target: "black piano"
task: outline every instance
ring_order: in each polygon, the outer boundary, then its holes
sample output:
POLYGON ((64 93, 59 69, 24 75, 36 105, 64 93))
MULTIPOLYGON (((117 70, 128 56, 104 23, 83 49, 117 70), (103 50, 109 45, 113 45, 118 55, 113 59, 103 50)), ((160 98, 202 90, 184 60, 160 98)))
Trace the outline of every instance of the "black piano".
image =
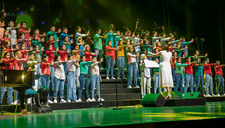
POLYGON ((32 88, 32 87, 34 84, 35 76, 34 71, 15 70, 3 70, 2 68, 1 73, 2 73, 1 78, 0 87, 13 87, 13 89, 17 90, 21 105, 21 109, 25 109, 24 101, 25 95, 26 90, 32 88))

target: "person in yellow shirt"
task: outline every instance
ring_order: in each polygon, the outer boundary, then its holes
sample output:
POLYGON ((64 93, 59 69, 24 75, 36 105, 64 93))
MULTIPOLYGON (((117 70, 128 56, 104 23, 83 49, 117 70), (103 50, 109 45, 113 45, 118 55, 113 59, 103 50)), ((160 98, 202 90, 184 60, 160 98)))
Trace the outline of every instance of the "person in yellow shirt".
POLYGON ((118 78, 116 79, 120 79, 124 77, 124 65, 125 61, 124 56, 125 56, 124 51, 124 47, 126 47, 126 45, 123 45, 123 40, 120 40, 119 42, 119 46, 117 46, 117 63, 118 67, 117 76, 118 78), (121 72, 122 74, 120 78, 120 76, 121 72))

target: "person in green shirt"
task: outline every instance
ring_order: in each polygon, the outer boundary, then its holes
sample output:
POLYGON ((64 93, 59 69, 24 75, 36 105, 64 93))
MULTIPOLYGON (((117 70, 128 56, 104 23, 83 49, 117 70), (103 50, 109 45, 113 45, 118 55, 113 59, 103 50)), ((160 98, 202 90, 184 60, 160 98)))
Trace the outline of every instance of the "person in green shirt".
POLYGON ((176 78, 175 76, 176 80, 174 90, 175 93, 180 85, 180 89, 183 94, 183 79, 184 81, 183 67, 187 66, 187 64, 182 64, 181 61, 181 57, 180 57, 176 60, 175 61, 175 68, 176 78))
MULTIPOLYGON (((96 55, 97 60, 100 61, 101 57, 102 59, 103 51, 102 38, 104 38, 108 35, 103 36, 99 35, 101 34, 101 29, 99 28, 97 28, 96 33, 94 36, 94 50, 97 54, 96 55)), ((102 67, 102 63, 100 63, 99 65, 100 69, 102 67)))
POLYGON ((86 61, 86 57, 85 56, 81 56, 82 62, 80 62, 80 87, 78 93, 78 102, 82 102, 81 99, 82 92, 85 85, 85 91, 87 100, 85 101, 88 102, 90 101, 89 94, 89 89, 88 91, 89 87, 89 80, 90 82, 88 75, 88 65, 90 65, 93 63, 90 61, 86 61))
MULTIPOLYGON (((153 68, 153 73, 154 77, 153 75, 154 81, 154 94, 157 93, 157 89, 158 89, 158 93, 162 92, 161 91, 161 88, 159 86, 159 68, 153 68)), ((158 58, 154 58, 154 61, 159 64, 159 59, 158 58)))
MULTIPOLYGON (((53 36, 53 41, 56 41, 57 39, 57 34, 60 33, 61 33, 61 28, 59 28, 57 32, 55 31, 56 29, 54 25, 51 25, 50 30, 51 31, 47 32, 47 41, 48 41, 50 36, 53 36)), ((59 48, 58 47, 58 43, 57 41, 54 45, 55 49, 59 48)), ((45 46, 45 45, 44 44, 44 46, 45 46)))

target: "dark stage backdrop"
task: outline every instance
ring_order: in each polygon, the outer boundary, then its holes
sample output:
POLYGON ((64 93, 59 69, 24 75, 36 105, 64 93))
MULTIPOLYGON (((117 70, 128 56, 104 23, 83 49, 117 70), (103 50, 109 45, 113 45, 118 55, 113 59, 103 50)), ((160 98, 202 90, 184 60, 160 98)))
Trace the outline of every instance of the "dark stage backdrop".
POLYGON ((165 30, 168 35, 170 31, 177 33, 176 37, 185 36, 187 41, 197 37, 198 37, 198 42, 192 43, 189 47, 190 51, 190 55, 193 55, 195 49, 205 49, 200 53, 203 54, 208 51, 211 61, 220 60, 224 63, 224 56, 225 54, 223 48, 225 46, 224 42, 225 38, 224 36, 225 32, 224 11, 225 0, 148 0, 150 1, 144 0, 28 0, 3 0, 5 9, 7 13, 18 15, 18 20, 29 20, 32 30, 39 28, 41 32, 45 32, 49 30, 50 25, 55 25, 57 28, 67 26, 70 34, 74 34, 76 26, 79 25, 91 30, 91 34, 92 38, 95 33, 96 28, 101 27, 103 32, 108 28, 109 24, 115 24, 115 30, 125 31, 125 27, 127 27, 134 31, 136 20, 139 19, 139 26, 138 31, 147 30, 153 31, 155 27, 165 26, 165 30), (205 42, 200 43, 200 38, 204 38, 205 42), (29 16, 25 18, 23 15, 29 16))

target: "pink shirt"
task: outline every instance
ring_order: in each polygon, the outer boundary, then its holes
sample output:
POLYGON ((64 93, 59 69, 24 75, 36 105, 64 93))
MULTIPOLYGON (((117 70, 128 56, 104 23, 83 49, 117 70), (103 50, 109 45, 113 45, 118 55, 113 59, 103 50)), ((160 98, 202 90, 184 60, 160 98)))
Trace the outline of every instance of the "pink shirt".
POLYGON ((22 63, 26 62, 28 60, 24 60, 18 59, 20 60, 14 60, 14 70, 23 70, 22 65, 22 63))

